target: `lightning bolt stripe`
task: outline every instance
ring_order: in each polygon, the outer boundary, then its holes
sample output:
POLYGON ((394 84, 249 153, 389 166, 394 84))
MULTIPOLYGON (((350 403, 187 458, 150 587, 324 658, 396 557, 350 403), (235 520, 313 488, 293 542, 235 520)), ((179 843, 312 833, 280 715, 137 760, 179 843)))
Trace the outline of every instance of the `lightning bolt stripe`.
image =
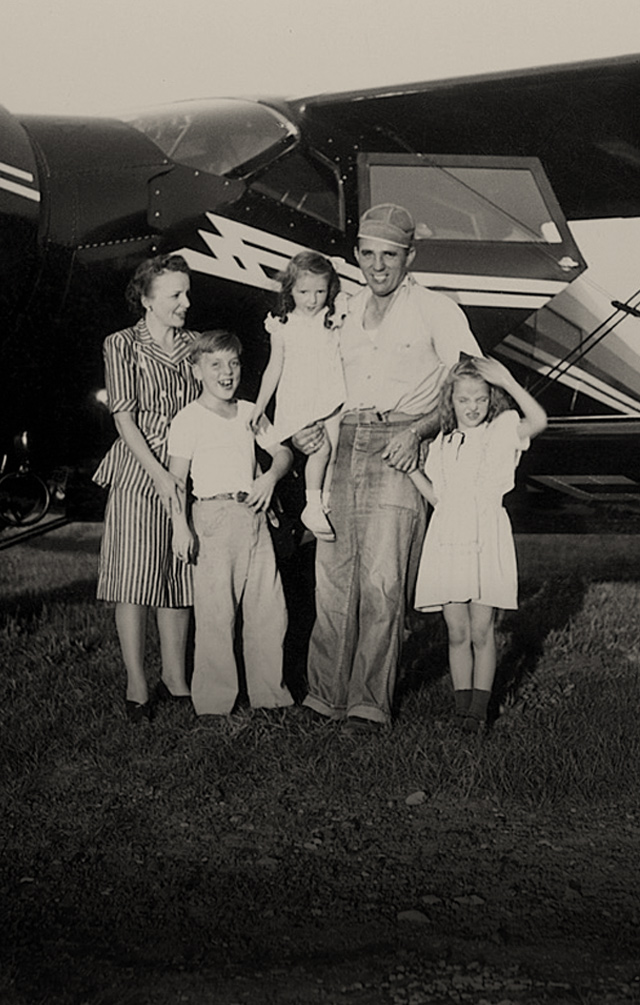
MULTIPOLYGON (((234 282, 276 291, 277 285, 274 276, 285 267, 290 258, 299 252, 312 249, 264 231, 208 212, 206 217, 214 229, 198 231, 210 254, 187 248, 179 250, 192 269, 234 282)), ((413 272, 414 278, 423 285, 451 295, 459 304, 484 307, 495 306, 537 310, 566 287, 567 283, 523 278, 458 274, 413 272)), ((342 259, 331 258, 346 293, 354 293, 363 286, 359 269, 342 259)))

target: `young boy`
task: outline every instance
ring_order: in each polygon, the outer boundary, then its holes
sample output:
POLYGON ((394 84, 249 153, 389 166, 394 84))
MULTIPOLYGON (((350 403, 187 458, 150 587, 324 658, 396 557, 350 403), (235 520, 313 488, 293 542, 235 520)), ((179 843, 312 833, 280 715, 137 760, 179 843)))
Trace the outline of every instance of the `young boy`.
POLYGON ((240 605, 243 613, 243 646, 247 688, 251 706, 268 708, 292 705, 292 697, 283 682, 283 643, 287 625, 285 600, 265 514, 279 479, 288 471, 292 461, 291 450, 279 444, 267 445, 268 431, 254 436, 249 425, 252 403, 235 398, 241 371, 239 338, 225 331, 210 331, 197 336, 190 357, 195 375, 202 384, 201 396, 179 412, 173 420, 169 437, 170 471, 184 482, 190 473, 195 497, 192 514, 195 537, 190 528, 185 507, 173 516, 173 551, 183 562, 194 561, 195 622, 196 626, 195 661, 191 692, 196 714, 230 714, 238 696, 238 674, 234 652, 235 619, 240 605), (269 471, 256 475, 255 439, 274 457, 269 471))

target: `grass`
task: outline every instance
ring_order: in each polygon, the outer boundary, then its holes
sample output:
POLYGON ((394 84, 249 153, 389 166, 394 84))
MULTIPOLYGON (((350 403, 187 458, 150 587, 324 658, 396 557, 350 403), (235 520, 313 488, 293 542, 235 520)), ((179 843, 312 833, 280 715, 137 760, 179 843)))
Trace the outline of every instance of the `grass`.
MULTIPOLYGON (((227 967, 280 957, 297 926, 369 922, 374 912, 388 918, 408 906, 415 884, 465 892, 479 879, 459 860, 449 868, 443 842, 457 840, 475 847, 505 813, 513 821, 580 819, 632 819, 637 799, 628 782, 640 774, 639 579, 640 543, 636 537, 522 537, 518 542, 521 571, 521 610, 504 616, 499 627, 500 664, 493 726, 484 737, 463 739, 451 729, 444 629, 438 616, 416 617, 404 657, 396 724, 391 732, 355 743, 331 725, 310 727, 294 713, 270 714, 246 709, 215 729, 199 728, 187 709, 161 707, 153 724, 133 728, 122 715, 123 678, 111 611, 93 601, 97 541, 91 527, 59 532, 3 553, 0 575, 0 715, 3 771, 0 896, 4 905, 5 1001, 112 1002, 95 982, 113 967, 154 968, 227 967), (424 857, 441 855, 441 880, 424 857), (406 797, 418 791, 424 801, 408 811, 406 797)), ((618 946, 633 938, 632 909, 617 922, 618 946)), ((151 680, 160 672, 156 639, 151 638, 149 668, 151 680)))

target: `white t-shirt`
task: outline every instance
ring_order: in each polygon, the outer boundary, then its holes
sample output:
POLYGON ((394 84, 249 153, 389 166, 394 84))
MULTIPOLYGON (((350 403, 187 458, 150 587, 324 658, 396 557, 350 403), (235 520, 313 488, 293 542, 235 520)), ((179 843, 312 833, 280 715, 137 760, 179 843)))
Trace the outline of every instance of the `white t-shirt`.
POLYGON ((189 459, 191 463, 190 472, 195 496, 200 499, 228 492, 250 491, 256 472, 255 440, 263 447, 269 442, 270 452, 275 448, 269 434, 272 425, 264 418, 257 437, 248 426, 248 418, 254 406, 250 401, 238 400, 236 417, 227 419, 216 414, 196 400, 181 410, 172 421, 169 436, 169 456, 189 459))

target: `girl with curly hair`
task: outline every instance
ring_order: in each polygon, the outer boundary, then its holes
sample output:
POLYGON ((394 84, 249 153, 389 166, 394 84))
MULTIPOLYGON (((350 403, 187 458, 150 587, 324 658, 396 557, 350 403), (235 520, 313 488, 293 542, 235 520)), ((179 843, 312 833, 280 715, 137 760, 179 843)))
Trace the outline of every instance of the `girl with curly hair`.
POLYGON ((267 315, 265 327, 271 337, 271 353, 250 421, 253 432, 258 432, 267 405, 277 390, 274 420, 274 435, 281 443, 311 423, 322 421, 327 434, 322 447, 308 457, 305 468, 306 505, 301 515, 302 522, 318 539, 334 541, 335 535, 327 516, 328 506, 327 500, 332 467, 331 462, 339 432, 339 413, 345 394, 337 331, 346 313, 345 296, 340 294, 340 281, 330 261, 316 252, 302 252, 293 257, 280 278, 281 286, 274 315, 267 315))
POLYGON ((503 495, 514 487, 514 475, 521 453, 546 426, 546 412, 503 366, 494 359, 464 357, 451 369, 441 389, 439 406, 441 431, 429 447, 424 473, 419 470, 409 475, 422 495, 433 505, 434 511, 425 538, 416 588, 415 607, 421 611, 442 610, 448 631, 449 662, 457 715, 465 732, 478 732, 484 725, 496 667, 495 610, 517 608, 517 566, 510 520, 502 504, 503 495))

